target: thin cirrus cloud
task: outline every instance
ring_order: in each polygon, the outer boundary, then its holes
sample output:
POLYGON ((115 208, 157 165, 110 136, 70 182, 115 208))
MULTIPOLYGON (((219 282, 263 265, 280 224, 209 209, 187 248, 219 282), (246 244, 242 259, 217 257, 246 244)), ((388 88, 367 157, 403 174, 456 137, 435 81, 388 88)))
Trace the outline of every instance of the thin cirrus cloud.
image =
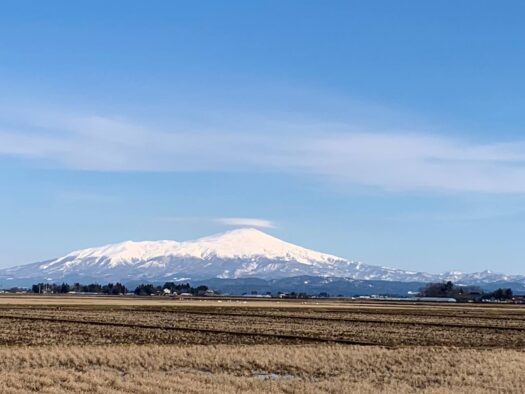
POLYGON ((250 227, 265 228, 276 228, 275 224, 271 221, 266 219, 254 218, 224 217, 226 218, 218 218, 214 220, 221 224, 232 226, 250 227))
POLYGON ((217 218, 195 217, 162 217, 158 219, 165 222, 192 223, 199 223, 203 222, 216 223, 227 226, 246 227, 252 227, 268 229, 272 229, 277 228, 276 224, 272 221, 267 219, 259 218, 237 217, 223 217, 217 218))
POLYGON ((0 126, 0 155, 23 158, 69 169, 93 171, 262 171, 328 178, 339 183, 372 187, 392 191, 409 191, 507 193, 525 193, 525 141, 478 143, 457 138, 415 132, 359 132, 354 125, 317 122, 281 121, 244 122, 241 131, 232 126, 217 127, 212 130, 198 126, 151 128, 121 119, 98 116, 41 116, 28 116, 0 126))

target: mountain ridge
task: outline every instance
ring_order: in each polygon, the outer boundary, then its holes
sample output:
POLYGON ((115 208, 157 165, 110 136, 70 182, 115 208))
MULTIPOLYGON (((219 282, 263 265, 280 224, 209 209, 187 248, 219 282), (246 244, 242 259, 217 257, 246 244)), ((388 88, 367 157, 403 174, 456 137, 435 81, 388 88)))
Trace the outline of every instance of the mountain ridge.
POLYGON ((152 241, 128 241, 91 248, 77 250, 55 259, 8 268, 0 270, 0 280, 6 281, 21 280, 47 280, 60 281, 69 278, 94 278, 100 281, 120 281, 141 280, 145 281, 178 280, 199 280, 212 278, 233 279, 241 278, 280 279, 305 275, 316 277, 338 277, 356 280, 373 280, 411 282, 426 282, 448 280, 461 284, 473 284, 510 281, 525 283, 525 277, 521 275, 509 275, 494 273, 488 270, 471 274, 455 271, 436 274, 369 265, 301 247, 277 238, 253 228, 242 228, 218 234, 182 242, 170 240, 152 241))

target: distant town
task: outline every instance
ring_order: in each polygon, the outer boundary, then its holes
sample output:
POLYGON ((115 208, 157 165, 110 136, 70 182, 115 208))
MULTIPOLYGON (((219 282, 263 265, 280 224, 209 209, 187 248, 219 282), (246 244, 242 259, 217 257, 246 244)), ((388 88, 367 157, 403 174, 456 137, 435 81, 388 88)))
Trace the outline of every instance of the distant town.
POLYGON ((1 289, 0 293, 21 294, 49 294, 64 295, 68 294, 87 295, 158 297, 235 297, 258 298, 303 299, 319 299, 330 298, 397 301, 432 302, 506 303, 525 304, 525 295, 515 295, 511 288, 499 288, 493 291, 484 291, 476 286, 458 286, 449 281, 438 283, 430 283, 417 292, 410 292, 405 296, 385 294, 369 295, 355 295, 350 297, 341 295, 333 295, 326 292, 321 292, 317 294, 311 294, 304 292, 273 292, 260 293, 253 291, 240 294, 229 294, 214 290, 205 285, 201 285, 194 287, 187 283, 166 282, 162 285, 148 284, 141 284, 132 289, 119 282, 102 285, 97 283, 85 284, 76 283, 72 284, 64 283, 59 284, 42 282, 35 284, 28 288, 22 287, 14 287, 7 289, 1 289))

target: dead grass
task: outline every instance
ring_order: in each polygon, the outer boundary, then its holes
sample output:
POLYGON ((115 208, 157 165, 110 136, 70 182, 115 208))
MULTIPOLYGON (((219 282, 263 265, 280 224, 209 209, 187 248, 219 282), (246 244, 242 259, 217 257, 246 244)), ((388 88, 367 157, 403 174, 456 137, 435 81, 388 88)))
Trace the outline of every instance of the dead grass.
POLYGON ((306 393, 375 392, 397 392, 401 393, 422 392, 523 392, 525 388, 525 375, 520 371, 525 362, 525 354, 518 351, 439 348, 430 349, 416 348, 388 349, 377 347, 314 345, 289 346, 269 345, 222 345, 212 346, 172 345, 168 346, 150 345, 119 345, 115 346, 56 347, 10 348, 0 349, 0 391, 5 393, 35 391, 41 392, 140 393, 179 392, 195 393, 208 392, 234 393, 241 392, 302 392, 306 393))

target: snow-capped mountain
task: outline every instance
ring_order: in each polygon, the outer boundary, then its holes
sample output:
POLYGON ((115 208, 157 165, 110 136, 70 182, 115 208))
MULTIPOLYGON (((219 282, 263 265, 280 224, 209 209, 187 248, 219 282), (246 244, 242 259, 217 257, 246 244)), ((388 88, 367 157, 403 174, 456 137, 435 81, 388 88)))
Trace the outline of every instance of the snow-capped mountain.
POLYGON ((488 271, 472 274, 453 272, 438 275, 369 265, 310 250, 281 240, 255 229, 239 229, 220 234, 185 242, 169 241, 151 241, 135 242, 131 241, 75 251, 56 259, 0 270, 0 280, 5 281, 35 280, 70 281, 145 281, 198 280, 214 278, 249 278, 274 279, 303 276, 341 277, 359 280, 375 280, 423 282, 446 280, 467 284, 482 282, 513 281, 525 281, 525 277, 495 274, 488 271))

